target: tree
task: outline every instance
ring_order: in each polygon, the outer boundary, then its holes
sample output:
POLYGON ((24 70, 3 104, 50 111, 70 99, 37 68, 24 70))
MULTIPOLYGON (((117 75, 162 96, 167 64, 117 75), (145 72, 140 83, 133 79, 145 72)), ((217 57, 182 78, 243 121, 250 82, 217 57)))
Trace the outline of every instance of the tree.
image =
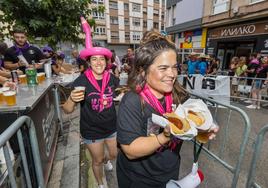
MULTIPOLYGON (((82 32, 81 27, 80 19, 80 15, 88 15, 84 17, 88 17, 92 11, 104 11, 104 7, 101 6, 90 8, 89 7, 91 0, 18 0, 0 0, 0 25, 4 25, 0 27, 0 31, 2 34, 6 30, 9 32, 6 35, 10 36, 12 29, 13 25, 19 25, 25 27, 28 32, 28 36, 35 38, 40 37, 54 47, 59 41, 69 41, 75 43, 79 43, 83 41, 79 38, 79 34, 82 32), (3 12, 1 16, 1 11, 3 12)), ((89 24, 94 25, 95 23, 94 19, 90 19, 92 20, 88 20, 89 24)))

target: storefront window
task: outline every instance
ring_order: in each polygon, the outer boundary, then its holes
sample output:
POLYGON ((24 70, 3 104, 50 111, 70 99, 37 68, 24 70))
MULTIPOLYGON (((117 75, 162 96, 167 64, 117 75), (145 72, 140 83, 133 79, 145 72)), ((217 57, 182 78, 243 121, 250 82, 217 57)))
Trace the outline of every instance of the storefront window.
POLYGON ((229 10, 229 0, 213 0, 213 14, 218 14, 229 10))

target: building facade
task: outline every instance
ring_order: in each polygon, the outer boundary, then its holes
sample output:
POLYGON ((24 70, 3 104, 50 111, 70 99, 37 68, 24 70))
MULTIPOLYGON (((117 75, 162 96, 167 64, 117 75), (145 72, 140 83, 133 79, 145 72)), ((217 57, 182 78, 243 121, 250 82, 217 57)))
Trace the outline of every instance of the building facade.
POLYGON ((225 69, 229 68, 230 61, 233 56, 244 56, 249 57, 250 53, 255 52, 264 54, 268 53, 268 1, 266 0, 204 0, 204 11, 202 23, 203 27, 208 28, 206 48, 206 52, 211 55, 216 55, 221 61, 220 68, 225 69))
POLYGON ((122 56, 126 53, 126 49, 129 47, 136 48, 140 42, 140 38, 141 39, 144 32, 153 29, 160 31, 165 29, 165 22, 164 18, 165 6, 165 0, 148 0, 144 1, 140 0, 121 0, 117 1, 113 0, 93 0, 92 3, 99 5, 99 4, 104 5, 105 9, 104 13, 93 12, 92 15, 96 22, 96 26, 94 32, 93 41, 103 46, 116 50, 117 55, 122 56))
POLYGON ((178 49, 180 61, 184 61, 185 57, 189 55, 192 51, 200 54, 205 52, 206 35, 207 31, 206 28, 202 28, 203 4, 203 0, 168 0, 166 7, 166 30, 168 34, 172 35, 175 43, 178 49))

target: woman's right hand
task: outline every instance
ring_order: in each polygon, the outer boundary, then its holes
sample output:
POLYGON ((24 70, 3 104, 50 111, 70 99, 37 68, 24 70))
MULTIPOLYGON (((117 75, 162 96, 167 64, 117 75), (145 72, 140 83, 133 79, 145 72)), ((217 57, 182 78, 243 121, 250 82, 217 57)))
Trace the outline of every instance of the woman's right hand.
POLYGON ((74 91, 73 89, 70 95, 70 100, 76 103, 81 101, 84 100, 84 96, 85 92, 83 91, 74 89, 74 91))

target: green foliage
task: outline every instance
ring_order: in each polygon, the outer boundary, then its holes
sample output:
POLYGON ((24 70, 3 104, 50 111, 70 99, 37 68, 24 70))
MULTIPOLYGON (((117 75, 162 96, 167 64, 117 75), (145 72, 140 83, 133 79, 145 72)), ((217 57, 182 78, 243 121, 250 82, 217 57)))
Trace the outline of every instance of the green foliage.
MULTIPOLYGON (((0 9, 3 13, 2 16, 0 12, 0 16, 0 25, 4 24, 0 28, 0 33, 4 33, 5 29, 9 32, 6 34, 10 36, 12 30, 12 26, 16 25, 20 25, 26 28, 28 32, 28 37, 33 38, 40 37, 54 47, 58 42, 65 41, 69 41, 75 43, 79 43, 83 41, 78 37, 81 32, 80 15, 88 15, 84 17, 89 17, 92 10, 89 7, 91 0, 0 0, 0 9)), ((104 11, 104 6, 100 6, 96 8, 93 8, 99 11, 104 11)), ((95 25, 95 21, 90 19, 88 24, 95 25)))

